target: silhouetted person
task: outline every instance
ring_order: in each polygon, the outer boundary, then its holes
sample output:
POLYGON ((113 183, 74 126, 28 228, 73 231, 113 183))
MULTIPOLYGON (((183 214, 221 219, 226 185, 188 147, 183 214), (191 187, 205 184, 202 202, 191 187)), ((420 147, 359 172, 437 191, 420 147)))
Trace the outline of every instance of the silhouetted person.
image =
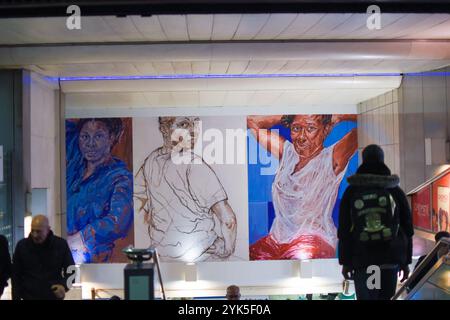
POLYGON ((362 152, 363 162, 358 169, 356 174, 348 178, 349 186, 344 193, 340 207, 338 235, 339 243, 339 261, 342 266, 342 273, 345 279, 354 279, 357 299, 370 300, 389 300, 395 293, 399 271, 403 274, 401 282, 405 281, 409 275, 409 265, 412 259, 412 237, 414 233, 410 208, 406 196, 399 186, 399 179, 397 175, 392 175, 389 169, 384 163, 384 152, 378 145, 369 145, 362 152), (379 275, 379 281, 371 281, 376 279, 373 275, 379 275), (374 270, 368 269, 369 266, 378 266, 374 270), (371 283, 374 287, 368 285, 367 279, 371 283))
POLYGON ((8 241, 6 237, 2 235, 0 235, 0 298, 4 292, 4 288, 8 286, 7 282, 8 280, 11 276, 11 257, 10 257, 8 241))
POLYGON ((228 300, 240 300, 241 295, 240 293, 240 289, 238 286, 234 285, 229 285, 231 286, 227 287, 226 298, 228 300))
POLYGON ((50 228, 47 217, 40 215, 33 218, 31 226, 31 232, 28 237, 18 242, 13 257, 13 299, 18 300, 22 299, 27 300, 63 300, 68 289, 67 284, 68 275, 66 269, 74 263, 67 241, 54 235, 50 228))

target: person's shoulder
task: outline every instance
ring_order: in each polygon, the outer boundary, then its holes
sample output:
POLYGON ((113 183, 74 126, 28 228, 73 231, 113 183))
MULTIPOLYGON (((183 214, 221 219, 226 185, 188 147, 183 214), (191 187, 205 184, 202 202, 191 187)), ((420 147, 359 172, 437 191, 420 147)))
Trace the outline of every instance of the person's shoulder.
POLYGON ((108 176, 114 179, 118 177, 123 177, 127 178, 132 179, 132 174, 130 170, 128 169, 127 165, 124 161, 119 158, 113 158, 113 162, 110 167, 110 171, 108 172, 108 176))
POLYGON ((67 240, 59 236, 55 235, 53 235, 53 239, 54 243, 55 243, 60 246, 65 246, 67 245, 68 247, 68 243, 67 240))
MULTIPOLYGON (((146 170, 151 167, 152 167, 156 159, 161 158, 161 157, 166 155, 166 153, 163 153, 163 149, 162 147, 158 147, 146 156, 144 160, 142 162, 141 168, 143 168, 146 170)), ((170 158, 168 154, 167 155, 167 159, 169 159, 170 158)))
MULTIPOLYGON (((197 155, 194 153, 192 160, 193 161, 185 166, 186 171, 189 176, 196 175, 211 174, 209 173, 214 172, 213 168, 201 157, 197 155)), ((182 165, 177 167, 182 168, 182 165)))
POLYGON ((31 241, 29 238, 24 238, 20 240, 19 240, 16 245, 16 250, 21 250, 32 242, 31 241))
POLYGON ((405 193, 401 187, 397 185, 397 186, 394 187, 390 189, 391 194, 392 193, 394 197, 401 198, 406 198, 406 194, 405 193))
POLYGON ((7 239, 4 235, 0 234, 0 243, 7 243, 7 239))

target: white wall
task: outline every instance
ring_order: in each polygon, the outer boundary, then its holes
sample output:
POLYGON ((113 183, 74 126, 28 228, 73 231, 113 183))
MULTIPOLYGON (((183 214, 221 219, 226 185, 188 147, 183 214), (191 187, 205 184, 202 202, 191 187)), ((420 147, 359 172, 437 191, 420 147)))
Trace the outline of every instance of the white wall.
MULTIPOLYGON (((181 263, 162 263, 161 268, 163 282, 167 298, 180 297, 224 296, 226 287, 232 284, 240 285, 242 294, 253 296, 340 292, 342 288, 342 277, 340 273, 340 268, 336 259, 320 259, 322 260, 298 261, 291 260, 279 261, 215 262, 197 263, 197 282, 185 282, 185 275, 186 266, 181 263), (312 268, 312 272, 307 271, 312 268)), ((81 266, 82 296, 85 300, 91 298, 91 288, 100 289, 99 297, 107 297, 113 295, 123 296, 123 269, 126 264, 90 264, 81 266)), ((155 287, 156 295, 160 296, 158 279, 155 277, 155 287)))
MULTIPOLYGON (((53 85, 44 80, 36 74, 24 70, 24 94, 26 97, 24 100, 24 162, 24 172, 27 190, 30 194, 34 188, 42 188, 47 189, 47 211, 46 213, 49 218, 51 227, 56 234, 61 234, 61 229, 60 216, 61 212, 60 205, 60 162, 59 123, 59 97, 57 88, 53 85)), ((34 212, 33 214, 42 213, 40 212, 34 212)))

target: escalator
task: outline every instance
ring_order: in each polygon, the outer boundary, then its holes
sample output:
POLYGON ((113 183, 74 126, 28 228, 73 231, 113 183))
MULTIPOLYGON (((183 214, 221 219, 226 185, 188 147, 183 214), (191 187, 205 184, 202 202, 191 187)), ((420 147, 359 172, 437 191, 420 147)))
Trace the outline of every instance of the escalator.
POLYGON ((445 238, 440 240, 426 257, 417 267, 407 280, 401 287, 391 300, 450 300, 450 238, 445 238))

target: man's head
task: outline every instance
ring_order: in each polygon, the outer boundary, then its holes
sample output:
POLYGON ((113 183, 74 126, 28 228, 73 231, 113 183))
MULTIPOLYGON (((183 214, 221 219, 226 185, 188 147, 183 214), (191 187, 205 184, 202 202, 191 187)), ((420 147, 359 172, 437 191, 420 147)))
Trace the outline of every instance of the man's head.
POLYGON ((198 117, 159 117, 159 128, 163 136, 165 146, 170 149, 176 148, 181 150, 182 149, 193 149, 196 142, 199 136, 200 132, 199 126, 200 120, 198 117))
MULTIPOLYGON (((449 245, 445 244, 441 244, 443 245, 438 249, 437 253, 437 257, 439 258, 446 255, 449 251, 449 245)), ((435 234, 435 240, 437 244, 441 239, 446 238, 450 238, 450 233, 446 231, 440 231, 435 234)))
POLYGON ((227 300, 239 300, 241 296, 240 292, 240 288, 238 286, 234 285, 230 285, 227 289, 226 296, 227 300))
POLYGON ((38 215, 34 217, 33 217, 31 225, 31 232, 30 234, 32 239, 35 244, 41 244, 45 242, 50 231, 50 229, 49 222, 47 217, 43 215, 38 215))
POLYGON ((295 149, 301 158, 312 158, 323 149, 323 142, 330 132, 332 128, 331 120, 332 116, 330 115, 291 115, 287 116, 283 116, 282 121, 283 125, 290 128, 292 141, 295 149))
POLYGON ((450 238, 450 233, 446 231, 440 231, 435 234, 435 241, 436 243, 440 241, 443 238, 450 238))

